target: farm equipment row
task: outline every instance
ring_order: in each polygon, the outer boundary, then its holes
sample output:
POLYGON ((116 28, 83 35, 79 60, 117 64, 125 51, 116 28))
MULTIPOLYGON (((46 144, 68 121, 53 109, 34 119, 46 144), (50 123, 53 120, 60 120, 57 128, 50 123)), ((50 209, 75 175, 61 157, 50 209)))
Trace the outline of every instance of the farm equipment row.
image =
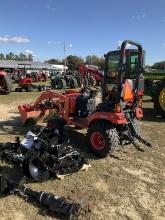
POLYGON ((77 72, 59 73, 51 77, 51 87, 54 89, 62 89, 69 88, 73 89, 74 88, 81 87, 82 84, 86 83, 90 86, 100 85, 103 80, 103 74, 96 66, 80 64, 79 67, 79 71, 77 72))
POLYGON ((13 69, 11 73, 10 74, 11 79, 15 82, 19 82, 21 80, 19 79, 29 80, 32 82, 30 83, 35 82, 46 82, 48 79, 48 74, 41 70, 40 71, 36 71, 31 69, 31 64, 18 64, 18 68, 17 69, 13 69))

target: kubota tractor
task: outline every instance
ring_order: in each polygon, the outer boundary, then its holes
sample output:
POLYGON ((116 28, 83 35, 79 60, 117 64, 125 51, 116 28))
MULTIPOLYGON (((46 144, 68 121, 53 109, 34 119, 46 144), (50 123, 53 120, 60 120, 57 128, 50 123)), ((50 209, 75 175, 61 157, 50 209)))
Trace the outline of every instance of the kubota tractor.
POLYGON ((141 138, 139 120, 143 117, 142 102, 142 98, 144 90, 143 67, 143 50, 141 44, 131 41, 124 41, 120 50, 108 52, 105 56, 105 66, 104 81, 102 84, 102 100, 100 104, 97 104, 97 89, 85 88, 80 92, 68 91, 62 94, 56 93, 51 91, 43 93, 37 100, 35 103, 27 105, 20 105, 19 110, 21 114, 22 122, 26 122, 30 118, 39 118, 45 114, 49 113, 50 109, 56 109, 58 113, 58 116, 48 122, 48 126, 57 128, 61 131, 65 124, 87 129, 87 136, 90 149, 97 155, 104 158, 108 153, 112 153, 115 148, 120 144, 124 144, 124 142, 131 142, 137 147, 137 140, 151 148, 151 146, 148 142, 141 138), (135 60, 134 71, 134 79, 131 75, 132 71, 128 64, 133 59, 135 60), (128 43, 138 48, 136 49, 126 49, 128 43))
POLYGON ((6 72, 2 71, 0 71, 0 94, 8 94, 12 92, 12 81, 8 74, 6 72))

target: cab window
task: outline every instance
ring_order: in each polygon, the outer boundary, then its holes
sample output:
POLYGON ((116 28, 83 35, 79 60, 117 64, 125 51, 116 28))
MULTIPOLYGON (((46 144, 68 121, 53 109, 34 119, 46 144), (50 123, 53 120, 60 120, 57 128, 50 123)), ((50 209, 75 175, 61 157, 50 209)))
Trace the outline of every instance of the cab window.
POLYGON ((108 58, 108 71, 107 73, 109 74, 107 74, 109 78, 117 78, 118 76, 118 70, 117 72, 119 63, 120 56, 118 55, 110 55, 108 58))
POLYGON ((135 55, 131 55, 130 60, 131 74, 131 76, 134 76, 135 74, 135 68, 137 64, 138 60, 138 55, 137 54, 135 55))

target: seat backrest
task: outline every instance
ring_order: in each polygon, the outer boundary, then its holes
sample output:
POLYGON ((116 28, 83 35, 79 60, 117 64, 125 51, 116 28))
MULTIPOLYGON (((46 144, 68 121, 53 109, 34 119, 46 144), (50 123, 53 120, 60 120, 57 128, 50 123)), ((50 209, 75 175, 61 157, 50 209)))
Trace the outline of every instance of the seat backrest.
POLYGON ((133 80, 129 79, 126 79, 123 85, 123 87, 121 93, 121 97, 122 97, 124 102, 128 102, 133 101, 134 95, 133 91, 134 87, 134 83, 133 80))

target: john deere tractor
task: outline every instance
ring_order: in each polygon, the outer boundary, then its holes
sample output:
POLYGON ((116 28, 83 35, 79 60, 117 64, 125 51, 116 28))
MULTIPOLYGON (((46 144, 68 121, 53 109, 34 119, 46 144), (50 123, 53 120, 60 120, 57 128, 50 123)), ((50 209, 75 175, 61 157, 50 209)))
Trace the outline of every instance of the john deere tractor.
POLYGON ((57 89, 55 88, 60 89, 70 88, 74 89, 72 88, 77 88, 78 86, 78 82, 75 76, 73 75, 71 75, 63 73, 58 72, 56 73, 55 74, 51 76, 51 85, 52 89, 57 89))
MULTIPOLYGON (((152 97, 152 100, 154 104, 154 109, 156 114, 165 118, 165 70, 160 71, 156 70, 158 71, 148 71, 150 72, 145 71, 144 74, 144 81, 145 95, 148 95, 152 97)), ((138 58, 137 53, 136 51, 133 51, 134 56, 131 56, 129 59, 128 57, 126 69, 130 69, 131 71, 131 75, 134 79, 135 72, 135 68, 137 61, 138 58)), ((145 64, 145 62, 144 64, 145 58, 143 57, 143 68, 145 64)), ((146 56, 145 55, 145 51, 143 51, 143 56, 146 56)))
POLYGON ((154 104, 154 108, 157 114, 163 116, 161 117, 165 118, 165 70, 163 71, 157 71, 145 72, 144 77, 145 75, 145 94, 150 95, 152 98, 154 104))

